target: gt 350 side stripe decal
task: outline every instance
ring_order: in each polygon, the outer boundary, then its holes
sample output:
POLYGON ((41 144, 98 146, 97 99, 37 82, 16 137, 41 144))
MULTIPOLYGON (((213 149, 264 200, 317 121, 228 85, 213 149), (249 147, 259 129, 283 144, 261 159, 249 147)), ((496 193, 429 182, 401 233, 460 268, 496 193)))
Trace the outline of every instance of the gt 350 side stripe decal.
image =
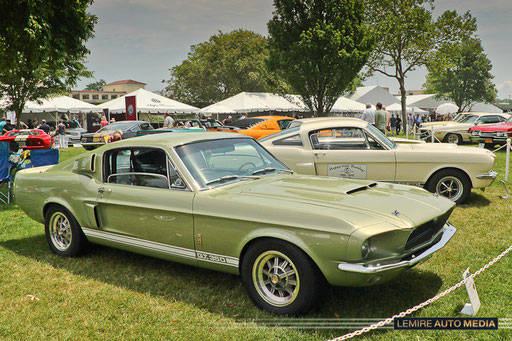
POLYGON ((88 228, 82 227, 83 232, 87 236, 117 243, 131 246, 156 252, 171 255, 213 263, 221 264, 231 266, 238 267, 238 258, 222 255, 194 250, 151 241, 141 239, 133 237, 120 235, 88 228))

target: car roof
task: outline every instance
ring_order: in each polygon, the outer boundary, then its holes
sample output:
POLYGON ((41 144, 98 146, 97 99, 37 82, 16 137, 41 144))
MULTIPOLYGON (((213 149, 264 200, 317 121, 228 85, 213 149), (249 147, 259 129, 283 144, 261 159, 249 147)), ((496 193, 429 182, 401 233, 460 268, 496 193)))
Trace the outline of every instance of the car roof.
POLYGON ((171 147, 198 141, 227 138, 247 138, 252 139, 252 137, 246 135, 235 133, 213 132, 196 132, 193 131, 189 132, 184 132, 174 133, 172 132, 146 135, 119 141, 114 144, 110 144, 106 145, 108 149, 109 146, 115 148, 126 146, 148 146, 171 147))
POLYGON ((347 117, 320 117, 316 118, 309 118, 297 120, 302 122, 301 128, 306 127, 309 129, 319 127, 317 128, 322 128, 331 125, 341 124, 359 127, 366 127, 368 124, 368 122, 357 118, 347 117))
POLYGON ((282 119, 290 119, 294 120, 294 118, 293 117, 285 116, 278 116, 269 115, 265 116, 261 116, 247 117, 249 118, 253 118, 266 119, 270 120, 273 119, 277 120, 282 119))
POLYGON ((459 114, 471 115, 482 116, 493 115, 497 115, 502 116, 507 118, 510 117, 510 114, 506 113, 496 113, 478 112, 462 112, 459 114))

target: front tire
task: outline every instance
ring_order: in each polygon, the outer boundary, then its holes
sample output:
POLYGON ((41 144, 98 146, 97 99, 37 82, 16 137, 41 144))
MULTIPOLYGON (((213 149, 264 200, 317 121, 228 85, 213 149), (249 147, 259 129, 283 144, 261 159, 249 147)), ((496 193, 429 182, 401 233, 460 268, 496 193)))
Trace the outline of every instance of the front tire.
POLYGON ((448 133, 450 134, 447 134, 444 140, 448 143, 453 143, 458 145, 462 143, 462 139, 461 135, 453 133, 448 133))
POLYGON ((60 206, 51 206, 45 214, 45 235, 50 248, 52 252, 60 256, 73 257, 78 255, 84 251, 87 245, 87 240, 74 217, 64 208, 60 206))
POLYGON ((466 174, 459 170, 453 169, 445 169, 434 174, 429 180, 426 187, 428 191, 444 196, 453 201, 458 205, 466 202, 470 195, 472 186, 470 180, 466 174))
POLYGON ((317 297, 323 282, 321 273, 309 257, 300 249, 284 241, 271 239, 265 239, 256 243, 249 248, 243 258, 241 270, 243 284, 253 302, 260 308, 276 314, 285 315, 300 315, 308 313, 318 301, 317 297))

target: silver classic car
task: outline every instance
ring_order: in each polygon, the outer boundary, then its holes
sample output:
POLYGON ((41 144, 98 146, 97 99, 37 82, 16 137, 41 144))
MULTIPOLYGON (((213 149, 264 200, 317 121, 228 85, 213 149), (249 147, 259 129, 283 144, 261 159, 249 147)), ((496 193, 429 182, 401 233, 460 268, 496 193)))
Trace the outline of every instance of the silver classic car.
POLYGON ((89 242, 101 244, 182 263, 240 275, 249 296, 258 307, 277 314, 305 314, 317 303, 324 282, 339 286, 370 286, 390 280, 401 272, 426 260, 448 242, 457 230, 447 222, 455 204, 442 196, 436 196, 420 188, 372 181, 331 178, 294 174, 251 137, 229 133, 163 133, 115 142, 85 153, 54 166, 40 167, 17 172, 14 189, 17 203, 32 219, 45 224, 45 235, 51 250, 60 256, 76 256, 87 249, 89 242))
POLYGON ((293 121, 288 129, 260 140, 263 145, 289 167, 298 173, 306 174, 393 182, 417 185, 424 187, 428 190, 447 197, 457 203, 464 203, 468 198, 472 188, 484 188, 491 185, 497 174, 492 170, 496 156, 491 152, 480 148, 458 146, 454 144, 428 144, 423 141, 414 141, 402 139, 390 139, 373 126, 362 120, 350 118, 313 118, 293 121))

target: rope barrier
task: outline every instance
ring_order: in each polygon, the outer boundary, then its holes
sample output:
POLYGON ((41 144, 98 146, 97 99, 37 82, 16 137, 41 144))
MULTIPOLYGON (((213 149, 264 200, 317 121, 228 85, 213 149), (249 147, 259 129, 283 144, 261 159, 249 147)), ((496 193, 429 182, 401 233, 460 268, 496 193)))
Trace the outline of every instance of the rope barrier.
POLYGON ((484 266, 474 273, 460 282, 456 284, 450 288, 418 305, 384 320, 361 329, 330 340, 328 341, 340 341, 345 340, 361 335, 370 331, 391 323, 397 318, 404 317, 432 303, 462 286, 469 280, 477 276, 484 271, 494 264, 502 258, 512 250, 512 245, 484 266))

